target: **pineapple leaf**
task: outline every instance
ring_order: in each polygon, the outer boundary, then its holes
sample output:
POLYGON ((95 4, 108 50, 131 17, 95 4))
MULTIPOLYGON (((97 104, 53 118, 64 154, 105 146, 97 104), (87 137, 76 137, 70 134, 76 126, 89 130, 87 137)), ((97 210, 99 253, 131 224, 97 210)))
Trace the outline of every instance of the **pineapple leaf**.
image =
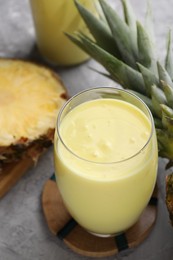
POLYGON ((123 7, 124 14, 125 20, 129 27, 133 29, 131 30, 134 30, 135 32, 136 28, 136 18, 132 8, 129 1, 127 0, 121 0, 123 7))
POLYGON ((129 1, 127 0, 121 0, 123 8, 125 20, 128 25, 130 29, 131 35, 132 33, 132 37, 133 45, 134 45, 136 50, 137 50, 137 32, 136 21, 136 17, 133 11, 132 6, 131 6, 129 1))
MULTIPOLYGON (((108 25, 107 21, 101 7, 98 1, 96 1, 95 3, 94 1, 94 5, 97 13, 96 14, 97 18, 105 23, 105 24, 108 28, 110 30, 109 26, 108 25)), ((79 0, 75 0, 73 1, 77 1, 79 0)), ((85 9, 85 6, 84 7, 85 9)))
POLYGON ((151 89, 151 93, 152 99, 153 108, 158 117, 162 118, 162 110, 160 104, 166 104, 167 102, 166 103, 166 98, 163 91, 160 89, 155 85, 153 85, 151 89))
POLYGON ((139 97, 148 107, 154 116, 157 116, 153 108, 152 102, 150 98, 146 96, 135 91, 130 90, 131 93, 133 93, 139 97))
POLYGON ((170 87, 166 82, 162 81, 160 82, 162 83, 164 92, 167 99, 167 102, 171 109, 172 107, 173 109, 173 88, 170 87))
POLYGON ((152 12, 151 1, 149 0, 147 2, 147 10, 145 20, 145 29, 147 32, 150 39, 152 45, 155 47, 155 38, 153 26, 153 14, 152 12))
POLYGON ((172 45, 172 37, 171 30, 169 30, 168 35, 167 51, 165 62, 165 67, 172 80, 173 80, 173 60, 172 45))
MULTIPOLYGON (((94 55, 91 49, 90 51, 85 44, 84 44, 80 38, 81 37, 82 37, 82 34, 78 33, 74 33, 73 35, 68 33, 65 33, 66 36, 74 43, 84 51, 94 58, 96 58, 92 55, 94 55)), ((85 36, 86 41, 90 42, 90 44, 94 43, 92 39, 91 39, 85 35, 83 35, 84 38, 85 36)))
POLYGON ((159 86, 159 79, 148 69, 142 65, 138 63, 137 63, 139 67, 139 69, 143 77, 145 83, 146 91, 149 97, 151 97, 151 93, 152 85, 156 85, 159 86))
POLYGON ((144 66, 151 70, 153 73, 157 73, 157 68, 155 59, 154 55, 154 51, 152 47, 152 45, 147 33, 143 27, 139 22, 137 22, 137 26, 138 44, 138 48, 139 52, 138 57, 139 63, 140 63, 144 66))
POLYGON ((167 106, 163 104, 159 105, 161 106, 162 112, 162 123, 164 127, 168 129, 169 132, 172 132, 173 130, 173 110, 167 106))
POLYGON ((158 62, 157 63, 157 64, 159 76, 160 81, 164 81, 168 83, 167 84, 173 88, 173 83, 168 73, 162 65, 158 62))
POLYGON ((159 105, 161 106, 162 110, 165 114, 167 116, 173 119, 173 109, 172 109, 166 105, 164 104, 159 105))
POLYGON ((163 129, 156 129, 157 137, 159 148, 159 155, 162 157, 164 157, 168 159, 172 160, 173 156, 173 135, 168 132, 169 131, 165 129, 161 130, 163 129))
POLYGON ((85 37, 85 35, 80 34, 74 35, 66 34, 70 39, 90 55, 97 61, 104 66, 106 70, 110 73, 113 79, 120 84, 125 88, 133 89, 141 93, 145 94, 145 88, 142 76, 139 72, 133 69, 115 57, 104 50, 91 40, 87 37, 85 37))
POLYGON ((168 131, 171 135, 173 131, 173 118, 167 117, 165 117, 166 122, 167 120, 167 125, 168 131))
POLYGON ((155 117, 154 116, 154 120, 155 128, 158 129, 163 129, 163 125, 161 120, 155 117))
POLYGON ((159 103, 160 104, 167 104, 167 102, 164 92, 155 85, 153 85, 151 91, 152 98, 154 96, 157 100, 159 103))
POLYGON ((116 43, 114 40, 111 34, 111 32, 108 26, 101 20, 100 20, 88 10, 77 1, 75 0, 75 4, 80 14, 90 31, 92 35, 95 39, 97 43, 97 44, 110 53, 119 58, 121 57, 120 53, 117 46, 116 47, 116 43))
POLYGON ((131 37, 132 37, 128 26, 127 25, 118 15, 111 6, 106 3, 105 0, 99 0, 101 6, 106 18, 112 32, 112 34, 116 43, 123 58, 124 63, 125 62, 132 67, 136 69, 137 68, 136 64, 136 60, 135 56, 137 55, 137 50, 135 50, 135 48, 132 43, 131 37))
POLYGON ((100 71, 93 67, 89 67, 91 66, 87 67, 93 71, 97 72, 97 73, 102 75, 103 76, 108 78, 109 79, 113 80, 110 74, 100 71))

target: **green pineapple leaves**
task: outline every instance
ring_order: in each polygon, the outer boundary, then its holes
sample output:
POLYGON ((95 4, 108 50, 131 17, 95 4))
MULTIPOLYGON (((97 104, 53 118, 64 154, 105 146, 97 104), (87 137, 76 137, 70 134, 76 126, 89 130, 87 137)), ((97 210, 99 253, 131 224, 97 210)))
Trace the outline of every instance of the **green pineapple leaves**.
POLYGON ((163 81, 164 81, 173 88, 173 83, 170 76, 169 75, 165 68, 158 62, 157 65, 158 63, 158 67, 159 79, 163 81))
POLYGON ((144 66, 150 70, 154 73, 157 73, 156 63, 153 46, 149 38, 148 34, 143 27, 138 21, 137 23, 138 41, 138 62, 142 64, 144 66))
POLYGON ((133 11, 132 6, 131 6, 129 1, 127 0, 121 0, 123 7, 124 16, 126 24, 129 26, 130 30, 132 33, 132 38, 134 42, 134 45, 138 46, 137 45, 137 34, 136 21, 136 17, 133 11))
POLYGON ((75 2, 76 6, 78 9, 83 19, 87 24, 88 28, 93 36, 98 45, 111 54, 118 58, 121 56, 119 51, 112 36, 111 32, 108 26, 101 19, 99 20, 88 10, 86 9, 76 1, 75 2))
MULTIPOLYGON (((88 47, 86 49, 86 44, 95 42, 95 44, 101 48, 121 61, 120 63, 122 68, 122 62, 127 65, 131 68, 137 71, 139 70, 137 63, 139 63, 149 69, 152 69, 153 74, 156 74, 156 66, 155 57, 152 44, 150 44, 149 37, 140 23, 136 21, 136 19, 129 1, 127 0, 122 0, 123 7, 125 19, 124 22, 120 16, 107 4, 105 0, 99 0, 101 6, 106 19, 107 23, 102 19, 99 19, 99 14, 97 17, 93 14, 83 6, 76 0, 75 1, 76 6, 80 14, 87 26, 90 31, 93 38, 88 38, 88 36, 83 34, 79 32, 76 34, 71 35, 67 34, 67 36, 81 48, 87 52, 92 57, 98 61, 101 57, 96 57, 96 54, 93 55, 88 47)), ((133 78, 134 71, 132 70, 130 78, 133 78)), ((146 93, 143 89, 143 83, 141 87, 142 88, 141 93, 146 93)), ((122 87, 128 88, 129 84, 127 84, 122 87)), ((129 69, 127 73, 128 74, 126 78, 129 78, 129 69)), ((140 88, 137 86, 132 87, 135 89, 140 88)), ((118 83, 122 85, 122 80, 118 83)), ((138 79, 134 81, 138 84, 138 79)), ((102 64, 107 70, 107 67, 102 64)), ((139 78, 138 73, 136 77, 139 78)))
POLYGON ((124 17, 125 21, 129 28, 129 30, 131 34, 131 40, 135 50, 137 50, 137 32, 136 21, 136 17, 133 11, 132 6, 131 6, 129 1, 127 0, 121 0, 123 7, 124 17))
POLYGON ((159 80, 159 78, 151 71, 149 69, 138 63, 137 62, 140 71, 142 75, 145 85, 147 96, 151 97, 151 93, 152 85, 156 85, 158 86, 160 85, 159 80))
POLYGON ((123 59, 128 65, 134 68, 136 68, 136 59, 137 51, 134 45, 133 46, 132 36, 130 30, 128 26, 119 16, 114 10, 111 6, 108 5, 106 1, 101 0, 99 1, 102 8, 104 14, 111 30, 114 40, 119 49, 123 59))
POLYGON ((121 61, 101 48, 91 40, 85 36, 81 34, 72 35, 66 34, 71 40, 79 46, 91 56, 105 67, 110 74, 112 79, 122 85, 126 88, 133 89, 140 92, 141 93, 145 93, 145 89, 143 80, 141 74, 121 61))
POLYGON ((129 0, 121 0, 124 15, 123 19, 105 0, 98 0, 104 16, 104 20, 100 18, 100 14, 94 15, 76 0, 74 1, 79 12, 90 32, 91 36, 85 35, 81 32, 76 32, 72 34, 66 34, 70 39, 72 41, 98 62, 103 65, 110 75, 111 78, 121 85, 121 86, 130 90, 141 98, 149 107, 153 115, 156 129, 159 148, 159 155, 167 158, 171 161, 167 166, 173 166, 173 80, 173 59, 171 39, 171 32, 168 33, 167 50, 164 67, 157 61, 155 51, 152 21, 151 6, 148 7, 148 10, 146 20, 147 27, 144 27, 136 18, 129 0))
POLYGON ((167 71, 171 78, 172 81, 173 79, 173 61, 172 46, 172 38, 171 31, 169 31, 168 36, 167 51, 167 53, 165 61, 165 67, 167 71))
POLYGON ((169 107, 172 108, 173 108, 173 88, 168 85, 165 81, 161 81, 163 86, 163 88, 167 101, 169 107))

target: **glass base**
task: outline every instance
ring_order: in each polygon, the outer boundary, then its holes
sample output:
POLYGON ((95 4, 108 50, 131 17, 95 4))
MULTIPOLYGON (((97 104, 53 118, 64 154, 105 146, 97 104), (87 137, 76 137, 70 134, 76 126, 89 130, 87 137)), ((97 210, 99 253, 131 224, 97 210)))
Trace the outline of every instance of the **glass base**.
POLYGON ((52 67, 56 67, 65 68, 74 67, 82 64, 90 60, 91 58, 90 56, 86 56, 86 57, 80 60, 80 59, 75 61, 71 61, 67 63, 68 62, 60 62, 47 57, 45 54, 38 49, 40 55, 42 59, 46 64, 51 66, 52 67))
POLYGON ((116 233, 112 234, 102 234, 91 232, 87 230, 87 232, 91 234, 92 235, 99 237, 105 238, 114 237, 119 235, 123 233, 123 232, 116 233))

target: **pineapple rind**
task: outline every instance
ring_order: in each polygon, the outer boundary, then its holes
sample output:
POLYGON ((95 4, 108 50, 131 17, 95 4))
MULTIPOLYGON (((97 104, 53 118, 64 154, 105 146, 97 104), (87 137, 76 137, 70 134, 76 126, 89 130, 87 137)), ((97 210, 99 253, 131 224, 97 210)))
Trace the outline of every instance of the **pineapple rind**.
POLYGON ((173 225, 173 173, 172 173, 166 177, 166 198, 165 200, 166 204, 169 214, 171 224, 173 225))

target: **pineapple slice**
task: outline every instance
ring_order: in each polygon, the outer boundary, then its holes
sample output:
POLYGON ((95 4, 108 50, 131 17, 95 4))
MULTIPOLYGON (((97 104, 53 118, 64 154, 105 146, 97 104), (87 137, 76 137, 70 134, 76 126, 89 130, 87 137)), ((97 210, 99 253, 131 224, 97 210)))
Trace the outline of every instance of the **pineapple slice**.
POLYGON ((59 77, 52 71, 46 68, 33 63, 19 60, 5 59, 0 59, 0 169, 2 170, 4 166, 8 163, 19 161, 26 155, 32 157, 33 160, 37 160, 39 154, 53 142, 54 131, 57 115, 61 107, 66 100, 66 91, 59 77))

